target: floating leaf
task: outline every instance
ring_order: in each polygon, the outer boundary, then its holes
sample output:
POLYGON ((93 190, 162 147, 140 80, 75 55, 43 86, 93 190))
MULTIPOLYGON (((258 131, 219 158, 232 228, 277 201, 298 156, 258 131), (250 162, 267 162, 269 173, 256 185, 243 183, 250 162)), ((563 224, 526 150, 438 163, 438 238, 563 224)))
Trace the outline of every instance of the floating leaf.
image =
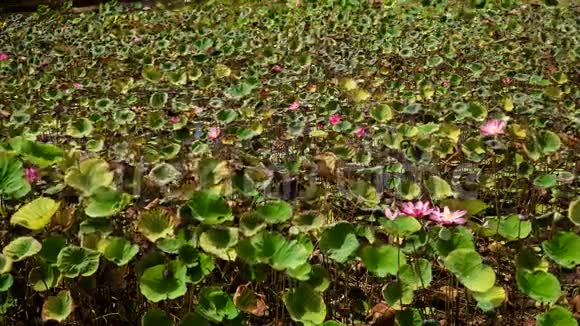
POLYGON ((543 188, 551 188, 557 185, 558 184, 557 180, 555 176, 550 174, 544 174, 534 179, 533 183, 536 187, 543 188))
POLYGON ((74 188, 82 191, 85 196, 91 195, 97 188, 110 186, 114 177, 114 173, 109 170, 109 165, 104 160, 98 159, 88 159, 81 162, 78 167, 74 167, 69 169, 64 179, 66 184, 74 188))
POLYGON ((432 198, 437 200, 453 196, 454 193, 449 184, 443 179, 437 176, 430 176, 426 183, 427 188, 432 198))
POLYGON ((0 292, 5 292, 9 290, 13 284, 14 281, 12 275, 8 273, 5 273, 0 275, 0 292))
POLYGON ((478 307, 484 311, 489 311, 500 306, 505 302, 506 298, 506 293, 504 288, 499 286, 495 286, 487 291, 483 292, 470 292, 478 303, 478 307))
POLYGON ((352 225, 347 223, 339 223, 324 230, 322 233, 319 245, 322 251, 326 253, 332 259, 340 263, 344 263, 355 253, 359 246, 359 242, 357 238, 352 225))
POLYGON ((107 187, 100 187, 95 189, 90 197, 89 197, 87 205, 85 209, 85 215, 95 218, 100 217, 108 217, 116 214, 125 208, 130 202, 132 197, 128 194, 119 192, 107 187))
POLYGON ((153 210, 151 211, 144 212, 141 216, 137 225, 137 230, 143 234, 150 242, 155 242, 159 239, 164 238, 168 236, 173 233, 173 228, 174 226, 169 215, 165 212, 161 210, 153 210))
POLYGON ((42 307, 42 311, 41 313, 43 321, 54 320, 60 322, 64 321, 72 312, 74 308, 73 300, 71 296, 70 291, 61 291, 55 296, 51 296, 47 298, 42 307))
POLYGON ((384 277, 388 275, 397 275, 400 265, 405 264, 405 255, 396 248, 389 245, 383 245, 381 246, 366 246, 361 249, 359 254, 365 266, 370 272, 379 277, 384 277))
POLYGON ((0 196, 7 198, 20 198, 27 194, 31 189, 30 185, 26 181, 24 175, 24 169, 22 163, 13 156, 5 152, 0 151, 0 196))
POLYGON ((41 259, 46 262, 52 264, 56 263, 58 254, 66 245, 66 238, 59 236, 52 236, 54 237, 49 237, 45 239, 42 243, 42 247, 38 254, 41 259))
POLYGON ((408 216, 402 215, 393 220, 390 220, 382 217, 379 221, 384 229, 390 234, 396 237, 400 237, 404 238, 420 230, 421 229, 421 225, 416 218, 408 216))
POLYGON ((231 296, 222 290, 216 287, 203 287, 198 295, 199 304, 196 309, 196 313, 211 321, 219 323, 223 322, 225 320, 231 320, 238 316, 239 312, 234 304, 231 296))
POLYGON ((153 167, 150 172, 149 175, 150 178, 160 185, 165 185, 174 181, 181 177, 181 173, 172 165, 168 163, 162 163, 153 167))
POLYGON ((141 326, 173 326, 173 321, 169 315, 165 311, 155 308, 148 311, 142 316, 141 321, 141 326))
POLYGON ((73 278, 80 276, 89 276, 93 274, 98 270, 99 264, 99 252, 89 249, 72 245, 63 248, 58 255, 56 265, 64 277, 73 278))
POLYGON ((32 270, 28 276, 28 282, 33 289, 38 292, 46 291, 57 286, 60 278, 60 275, 57 268, 53 266, 49 265, 45 263, 41 263, 41 264, 32 270))
POLYGON ((291 289, 286 292, 283 298, 284 303, 289 313, 292 320, 303 323, 307 325, 311 324, 316 325, 321 324, 324 320, 326 316, 326 306, 321 296, 308 285, 302 284, 295 288, 291 289))
POLYGON ((518 287, 523 293, 535 300, 546 303, 553 303, 560 297, 561 291, 560 283, 554 275, 548 272, 538 270, 533 272, 527 271, 518 271, 516 274, 516 279, 518 287))
POLYGON ((413 300, 413 289, 409 286, 399 281, 394 281, 383 287, 382 292, 383 297, 387 303, 394 308, 400 308, 402 303, 404 305, 411 304, 413 300))
POLYGON ((3 248, 2 253, 5 257, 14 262, 20 261, 28 257, 34 256, 40 251, 42 246, 42 244, 32 237, 24 236, 23 237, 19 237, 13 240, 9 243, 3 248))
POLYGON ((19 225, 31 230, 40 230, 50 223, 52 217, 56 212, 60 206, 60 203, 45 197, 40 197, 21 207, 17 212, 13 214, 10 220, 11 224, 19 225))
POLYGON ((66 133, 70 136, 74 138, 79 138, 88 137, 92 132, 94 128, 93 126, 93 122, 86 118, 82 118, 72 123, 70 123, 67 128, 66 133))
POLYGON ((61 161, 64 157, 64 151, 60 148, 51 144, 43 144, 27 140, 20 136, 9 139, 9 144, 13 150, 23 157, 23 159, 40 168, 45 168, 53 165, 61 161))
POLYGON ((565 268, 571 269, 580 264, 580 236, 572 232, 561 232, 551 239, 542 242, 542 247, 547 256, 565 268))
POLYGON ((468 289, 475 292, 485 292, 492 288, 496 279, 495 274, 492 268, 486 265, 483 265, 479 254, 471 249, 456 249, 448 254, 445 260, 445 267, 457 276, 460 282, 468 289))
POLYGON ((164 92, 162 93, 156 93, 152 94, 149 100, 149 104, 152 108, 157 109, 161 109, 166 105, 168 98, 168 94, 164 92))
POLYGON ((187 291, 186 282, 186 278, 187 268, 181 263, 177 261, 171 261, 168 265, 162 264, 147 268, 143 273, 139 282, 140 291, 149 301, 156 302, 169 299, 174 299, 184 295, 187 291))
POLYGON ((118 266, 122 266, 127 264, 139 251, 139 246, 132 244, 126 239, 122 237, 111 237, 102 240, 99 242, 98 247, 99 250, 103 255, 106 259, 114 263, 118 266))
POLYGON ((287 202, 280 200, 273 200, 260 205, 256 209, 256 214, 262 218, 269 224, 275 224, 284 222, 288 220, 292 217, 293 213, 293 209, 287 202))
POLYGON ((550 154, 555 152, 559 149, 561 145, 561 141, 558 135, 551 131, 545 130, 540 133, 536 140, 536 143, 542 153, 546 154, 550 154))
POLYGON ((560 306, 555 306, 546 312, 536 317, 537 326, 577 326, 578 323, 573 314, 568 310, 560 306))
POLYGON ((194 218, 208 225, 219 224, 233 220, 233 216, 231 210, 225 201, 220 195, 210 191, 198 191, 193 194, 192 198, 188 204, 191 209, 194 218))
POLYGON ((415 183, 409 180, 403 180, 397 187, 397 192, 400 197, 405 200, 412 200, 416 198, 420 195, 421 191, 419 186, 415 183))
POLYGON ((232 261, 236 259, 237 255, 234 247, 237 243, 239 238, 239 232, 237 228, 215 228, 204 232, 201 235, 199 241, 200 246, 205 252, 213 254, 222 259, 232 261))

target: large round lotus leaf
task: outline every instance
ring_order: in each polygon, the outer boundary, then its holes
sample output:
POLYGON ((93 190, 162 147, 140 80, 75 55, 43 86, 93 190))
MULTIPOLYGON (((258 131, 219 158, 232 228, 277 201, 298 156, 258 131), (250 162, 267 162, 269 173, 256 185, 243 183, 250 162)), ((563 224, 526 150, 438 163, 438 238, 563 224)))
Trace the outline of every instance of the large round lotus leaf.
POLYGON ((168 299, 174 299, 185 294, 187 290, 186 283, 186 278, 187 268, 180 262, 176 261, 172 261, 167 265, 163 264, 154 266, 146 269, 140 279, 140 291, 149 301, 156 302, 168 299))
POLYGON ((41 263, 40 265, 31 270, 28 276, 28 282, 33 289, 38 292, 46 291, 54 287, 58 284, 59 280, 59 273, 56 267, 45 263, 41 263))
POLYGON ((224 222, 233 220, 233 216, 231 211, 225 200, 220 195, 210 191, 197 191, 192 197, 189 203, 189 207, 191 208, 194 218, 206 224, 220 224, 224 222))
POLYGON ((421 194, 421 190, 419 186, 415 183, 410 180, 402 180, 397 187, 397 193, 399 197, 405 200, 412 200, 416 198, 421 194))
POLYGON ((472 291, 479 292, 487 292, 495 283, 495 274, 492 268, 482 264, 481 259, 478 253, 471 249, 457 249, 449 253, 445 259, 445 267, 451 272, 456 275, 460 282, 467 288, 472 291))
POLYGON ((232 109, 226 109, 217 113, 216 117, 218 121, 224 124, 227 124, 234 121, 238 116, 238 112, 232 109))
POLYGON ((211 255, 199 252, 199 263, 195 266, 189 268, 187 272, 187 279, 189 283, 197 284, 203 280, 205 276, 209 275, 215 268, 215 258, 211 255))
POLYGON ((165 185, 174 181, 181 177, 181 172, 172 165, 168 163, 160 163, 152 168, 148 176, 157 183, 161 185, 165 185))
POLYGON ((542 174, 534 179, 533 183, 536 187, 541 188, 551 188, 557 185, 558 184, 557 180, 555 176, 550 174, 542 174))
POLYGON ((203 287, 198 295, 198 305, 195 311, 208 320, 218 323, 236 318, 238 316, 239 312, 234 303, 230 295, 219 288, 215 287, 203 287))
POLYGON ((572 232, 562 232, 552 238, 552 239, 542 242, 542 247, 546 255, 564 268, 572 269, 576 266, 580 264, 580 236, 572 232))
POLYGON ((330 276, 327 270, 323 266, 319 265, 313 265, 310 272, 310 276, 307 282, 313 289, 314 291, 319 292, 323 292, 327 290, 330 285, 330 276))
POLYGON ((179 326, 211 326, 211 323, 201 315, 198 313, 194 312, 188 314, 180 320, 179 326))
POLYGON ((381 218, 380 222, 383 228, 390 234, 396 237, 406 237, 420 230, 421 229, 421 225, 416 218, 408 216, 403 215, 398 217, 394 220, 390 220, 385 218, 381 218))
POLYGON ((439 238, 435 241, 431 243, 436 252, 440 257, 445 257, 451 252, 457 249, 466 249, 475 250, 473 236, 467 228, 463 227, 458 227, 453 230, 450 238, 446 240, 439 238))
POLYGON ((36 254, 40 251, 42 246, 42 244, 32 237, 24 236, 12 240, 9 244, 4 247, 2 252, 5 257, 11 261, 16 262, 32 256, 36 254))
POLYGON ((74 122, 69 123, 66 130, 66 134, 74 138, 81 138, 89 136, 92 132, 94 128, 92 121, 86 118, 82 118, 74 122))
POLYGON ((205 159, 199 162, 199 169, 198 171, 200 179, 201 186, 212 186, 217 184, 223 181, 228 176, 230 172, 228 168, 228 161, 220 161, 213 159, 205 159))
POLYGON ((24 160, 29 162, 38 167, 43 168, 51 166, 61 161, 64 156, 64 151, 60 148, 51 144, 43 144, 27 140, 20 136, 9 139, 9 144, 13 150, 23 157, 24 160))
POLYGON ((12 266, 12 261, 8 259, 2 254, 0 254, 0 274, 9 272, 11 270, 12 266))
POLYGON ((88 159, 81 162, 78 167, 74 167, 69 169, 64 179, 65 183, 70 186, 83 192, 85 196, 91 195, 97 188, 110 186, 114 178, 114 174, 111 170, 110 172, 108 163, 101 159, 88 159))
POLYGON ((173 321, 171 317, 164 311, 157 308, 155 308, 148 311, 142 316, 141 321, 141 326, 173 326, 173 321))
POLYGON ((411 304, 413 300, 413 289, 409 286, 399 281, 395 281, 388 284, 383 287, 382 292, 383 297, 387 303, 394 308, 400 308, 402 303, 404 305, 411 304))
POLYGON ((41 313, 43 321, 54 320, 60 322, 64 321, 71 313, 74 309, 74 305, 72 297, 69 291, 60 291, 56 296, 51 296, 47 298, 42 307, 42 313, 41 313))
POLYGON ((571 200, 568 210, 568 217, 570 221, 576 225, 580 225, 580 197, 572 201, 571 200))
POLYGON ((302 284, 296 288, 292 288, 285 293, 283 300, 292 320, 303 323, 306 325, 317 325, 322 323, 326 316, 326 306, 320 294, 314 291, 310 285, 302 284))
POLYGON ((310 213, 306 213, 298 216, 294 218, 292 222, 295 228, 302 232, 302 233, 306 233, 310 231, 319 229, 324 226, 325 218, 323 214, 310 213))
POLYGON ((293 210, 291 205, 284 201, 280 200, 273 200, 275 201, 270 201, 258 206, 256 209, 256 214, 264 219, 267 223, 271 224, 275 224, 284 222, 290 219, 293 214, 293 210))
POLYGON ((372 118, 376 120, 378 122, 385 122, 391 120, 393 117, 393 113, 391 107, 385 104, 380 104, 371 109, 370 113, 372 118))
POLYGON ((400 281, 408 286, 413 289, 424 288, 428 287, 432 280, 432 271, 431 264, 428 260, 424 259, 419 259, 411 263, 402 265, 401 264, 399 271, 399 277, 400 281))
POLYGON ((471 293, 477 302, 477 306, 484 311, 489 311, 497 307, 501 306, 506 299, 506 293, 504 288, 499 286, 494 286, 487 291, 483 292, 471 292, 471 293))
POLYGON ((437 176, 430 176, 426 183, 427 188, 432 198, 437 200, 453 196, 454 193, 449 184, 443 179, 437 176))
POLYGON ((144 79, 152 83, 157 83, 162 79, 163 75, 160 71, 149 65, 146 65, 143 69, 141 74, 144 79))
POLYGON ((395 315, 395 319, 397 323, 397 325, 402 326, 424 326, 423 320, 420 313, 418 309, 412 308, 408 308, 401 311, 397 311, 395 315))
POLYGON ((345 263, 348 259, 354 255, 359 246, 359 242, 355 233, 354 227, 350 224, 346 223, 339 223, 324 230, 322 233, 319 245, 322 251, 332 259, 340 263, 345 263))
POLYGON ((98 270, 99 264, 99 252, 89 249, 72 245, 69 245, 61 250, 57 257, 57 267, 64 277, 73 278, 80 276, 89 276, 93 274, 98 270))
POLYGON ((13 284, 14 280, 11 274, 9 273, 5 273, 0 275, 0 292, 4 292, 10 289, 10 288, 13 284))
POLYGON ((234 247, 238 242, 239 236, 239 230, 236 228, 216 228, 205 231, 201 235, 199 241, 200 246, 205 252, 213 254, 222 259, 232 261, 236 259, 237 255, 236 251, 234 247))
POLYGON ((5 152, 0 151, 0 196, 7 198, 20 198, 27 194, 31 189, 30 185, 26 181, 24 175, 24 169, 22 163, 13 156, 5 152))
POLYGON ((533 299, 545 303, 553 303, 561 296, 561 290, 560 283, 554 275, 548 272, 542 271, 536 271, 532 272, 528 271, 518 271, 516 274, 516 279, 519 290, 533 299))
POLYGON ((536 318, 537 326, 577 326, 578 323, 573 314, 567 309, 563 307, 559 306, 555 306, 546 312, 537 316, 536 318))
POLYGON ((10 223, 22 226, 31 230, 40 230, 50 223, 52 217, 56 212, 60 206, 60 203, 45 197, 40 197, 21 207, 17 212, 13 214, 10 220, 10 223))
POLYGON ((101 252, 106 259, 114 263, 118 266, 122 266, 127 264, 139 251, 139 246, 131 243, 126 239, 122 237, 112 237, 101 240, 98 245, 99 252, 101 252))
POLYGON ((150 242, 155 242, 159 239, 164 238, 172 234, 174 226, 172 222, 171 218, 165 211, 159 210, 150 210, 152 211, 147 211, 142 214, 137 225, 137 230, 143 234, 150 242))
POLYGON ((85 214, 93 218, 102 217, 107 217, 116 214, 125 208, 131 202, 131 195, 118 192, 108 187, 100 187, 95 189, 90 197, 89 197, 87 205, 85 208, 85 214))
POLYGON ((555 153, 561 146, 561 141, 558 135, 552 131, 544 130, 540 134, 536 139, 536 144, 541 152, 545 154, 555 153))
POLYGON ((379 277, 384 277, 388 275, 396 275, 399 269, 399 266, 405 264, 406 257, 401 251, 394 247, 389 245, 375 246, 369 246, 364 247, 360 250, 359 254, 366 268, 373 274, 379 277))
POLYGON ((306 263, 311 253, 311 250, 309 250, 301 243, 296 240, 285 240, 283 244, 275 251, 271 258, 271 267, 277 270, 291 269, 295 269, 302 265, 306 263))
POLYGON ((42 247, 38 254, 38 255, 43 261, 47 263, 52 264, 56 263, 58 255, 62 249, 66 246, 66 238, 59 236, 52 236, 54 237, 49 237, 45 239, 42 243, 42 247))
POLYGON ((189 244, 185 244, 179 248, 178 255, 180 261, 184 263, 187 267, 191 267, 195 266, 199 264, 199 252, 196 248, 189 244))
POLYGON ((486 231, 491 235, 495 234, 496 231, 504 238, 509 241, 515 241, 515 240, 527 238, 531 232, 532 228, 531 222, 528 220, 521 220, 517 215, 513 214, 506 217, 501 218, 499 222, 499 228, 497 224, 497 218, 487 219, 484 225, 487 230, 486 231))
POLYGON ((149 105, 153 108, 156 109, 160 109, 164 107, 166 103, 168 98, 168 94, 166 93, 156 93, 152 94, 149 101, 149 105))
POLYGON ((247 237, 251 237, 266 228, 266 224, 263 219, 256 214, 252 213, 244 215, 240 218, 239 224, 241 232, 247 237))
POLYGON ((311 270, 312 270, 312 266, 308 263, 304 263, 293 269, 287 269, 286 272, 287 275, 292 278, 301 281, 306 281, 309 279, 311 270))

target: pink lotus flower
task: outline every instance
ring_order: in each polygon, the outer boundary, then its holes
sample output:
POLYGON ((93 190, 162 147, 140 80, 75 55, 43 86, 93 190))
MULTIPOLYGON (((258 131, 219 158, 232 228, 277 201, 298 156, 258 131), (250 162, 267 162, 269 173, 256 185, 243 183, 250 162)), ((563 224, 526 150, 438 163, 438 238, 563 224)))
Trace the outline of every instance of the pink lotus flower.
POLYGON ((83 87, 83 85, 82 84, 77 82, 78 83, 75 83, 74 82, 73 87, 77 89, 82 89, 83 87))
POLYGON ((455 224, 463 224, 467 222, 467 221, 463 216, 468 212, 465 210, 451 211, 446 205, 442 212, 440 208, 438 208, 431 213, 430 219, 438 223, 446 225, 455 224))
POLYGON ((0 61, 4 61, 9 59, 9 55, 6 53, 0 53, 0 61))
POLYGON ((395 220, 399 215, 400 217, 401 213, 398 208, 397 210, 396 208, 392 210, 389 208, 385 208, 384 213, 386 217, 390 220, 395 220))
POLYGON ((178 117, 171 117, 170 120, 171 123, 175 124, 179 122, 180 122, 180 118, 178 117))
POLYGON ((282 68, 280 65, 276 65, 272 67, 272 71, 275 72, 279 72, 283 69, 282 68))
POLYGON ((316 125, 316 128, 321 129, 323 127, 323 123, 322 122, 318 122, 316 125))
POLYGON ((28 183, 32 183, 39 179, 40 177, 40 173, 38 169, 34 167, 27 167, 29 168, 25 168, 24 172, 25 178, 28 183))
POLYGON ((509 85, 513 83, 513 79, 509 77, 505 77, 501 79, 502 83, 505 85, 509 85))
POLYGON ((429 202, 425 201, 425 202, 418 201, 414 203, 410 202, 406 202, 402 204, 402 210, 401 210, 403 214, 417 218, 420 218, 426 215, 427 215, 431 214, 433 210, 431 207, 429 202))
POLYGON ((332 125, 335 125, 339 123, 341 120, 341 119, 340 115, 334 114, 336 115, 332 115, 329 119, 329 123, 332 125))
POLYGON ((365 137, 363 136, 367 133, 366 132, 365 128, 361 127, 359 127, 355 132, 356 136, 359 137, 365 137))
POLYGON ((446 81, 446 80, 442 82, 443 87, 448 87, 450 83, 448 82, 450 81, 446 81))
POLYGON ((300 102, 298 101, 296 101, 292 103, 289 107, 289 109, 293 111, 297 111, 298 110, 300 106, 300 102))
POLYGON ((210 140, 214 140, 218 138, 221 133, 221 129, 218 127, 210 127, 208 131, 208 137, 210 140))
POLYGON ((505 128, 507 125, 507 121, 496 119, 492 119, 487 121, 480 127, 480 131, 482 135, 487 136, 494 136, 502 134, 504 134, 505 130, 505 128))

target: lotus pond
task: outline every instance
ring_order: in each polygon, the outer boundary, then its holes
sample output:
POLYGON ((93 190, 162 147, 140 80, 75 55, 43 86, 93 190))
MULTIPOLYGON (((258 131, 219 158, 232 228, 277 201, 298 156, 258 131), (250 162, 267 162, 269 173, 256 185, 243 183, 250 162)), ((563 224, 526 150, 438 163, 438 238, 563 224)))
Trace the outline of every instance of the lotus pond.
POLYGON ((575 326, 580 315, 580 143, 578 9, 573 3, 498 1, 300 1, 200 1, 169 9, 109 4, 76 15, 68 9, 0 17, 0 304, 0 325, 39 325, 44 322, 71 325, 503 325, 575 326))

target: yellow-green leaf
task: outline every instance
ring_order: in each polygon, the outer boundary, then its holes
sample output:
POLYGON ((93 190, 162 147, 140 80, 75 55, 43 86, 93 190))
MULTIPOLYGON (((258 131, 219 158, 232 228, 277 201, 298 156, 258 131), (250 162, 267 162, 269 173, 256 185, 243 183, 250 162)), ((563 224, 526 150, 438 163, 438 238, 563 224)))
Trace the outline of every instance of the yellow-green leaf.
POLYGON ((38 230, 43 228, 50 223, 52 217, 56 212, 61 204, 47 197, 40 197, 22 207, 14 214, 10 220, 11 224, 16 224, 32 230, 38 230))

